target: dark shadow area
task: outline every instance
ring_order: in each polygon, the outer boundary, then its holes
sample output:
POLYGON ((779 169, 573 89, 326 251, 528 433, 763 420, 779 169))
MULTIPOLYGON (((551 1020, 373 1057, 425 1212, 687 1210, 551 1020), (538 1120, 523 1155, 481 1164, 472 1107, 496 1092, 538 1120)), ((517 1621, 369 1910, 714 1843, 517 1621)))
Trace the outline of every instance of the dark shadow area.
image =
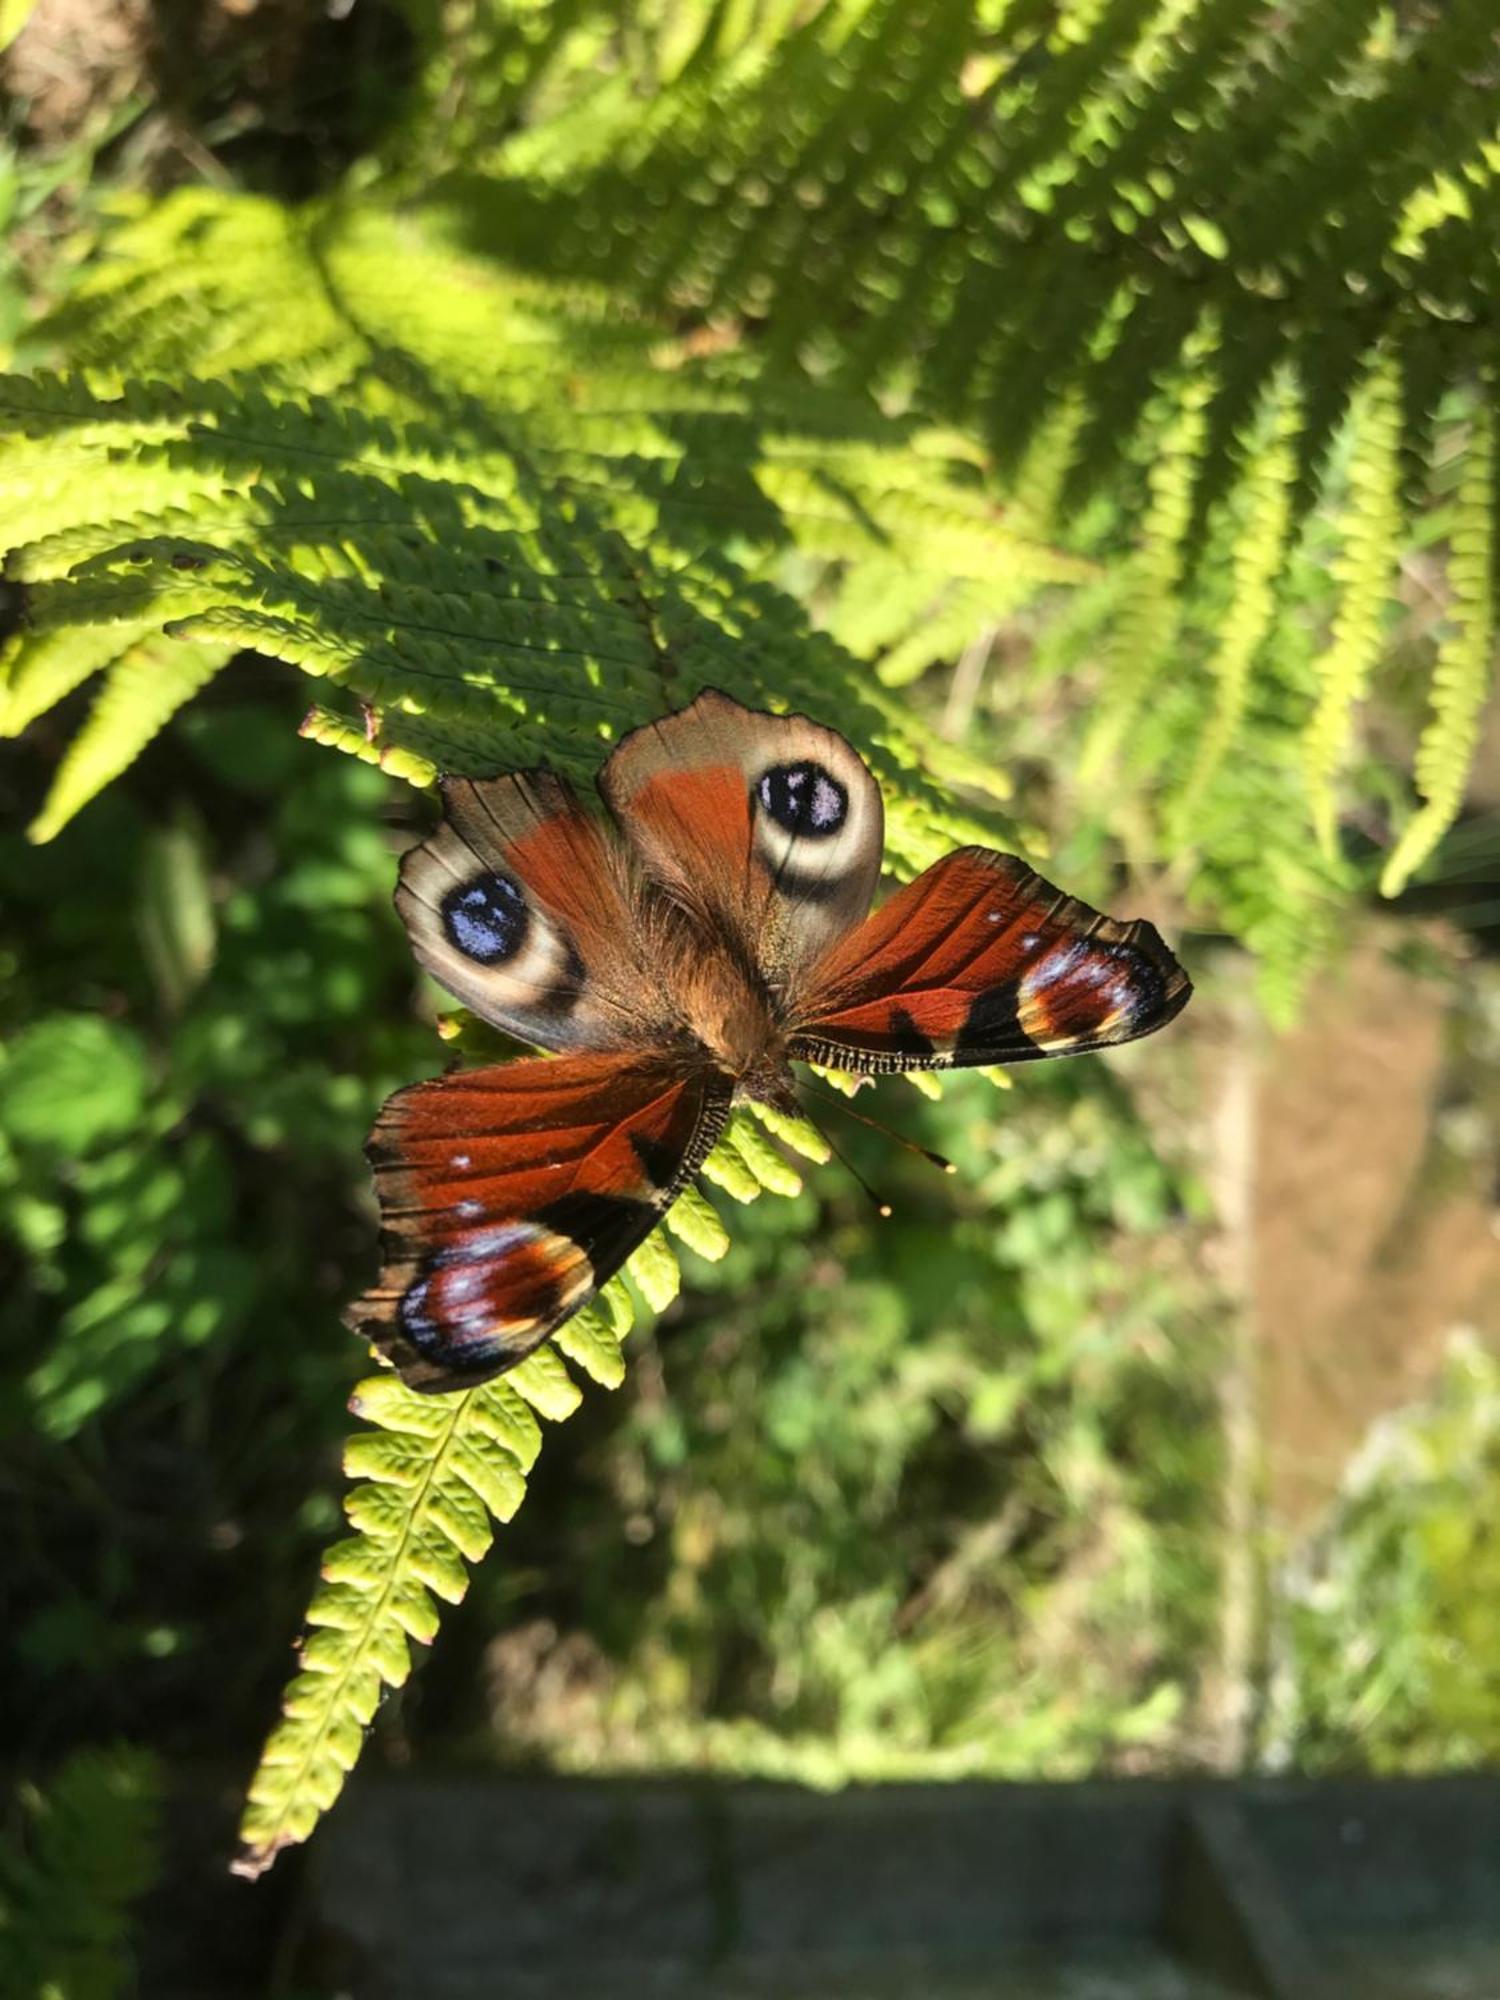
POLYGON ((465 1778, 356 1779, 307 1853, 305 1874, 248 1886, 212 1872, 231 1831, 227 1804, 189 1786, 173 1801, 170 1875, 148 1914, 143 1984, 159 2000, 230 2000, 251 1991, 243 1967, 275 1966, 277 1993, 340 1991, 357 2000, 458 2000, 458 1996, 703 1995, 809 2000, 815 1995, 1053 2000, 1117 1990, 1137 2000, 1423 2000, 1485 2000, 1500 1962, 1500 1779, 858 1786, 831 1796, 762 1784, 465 1778))

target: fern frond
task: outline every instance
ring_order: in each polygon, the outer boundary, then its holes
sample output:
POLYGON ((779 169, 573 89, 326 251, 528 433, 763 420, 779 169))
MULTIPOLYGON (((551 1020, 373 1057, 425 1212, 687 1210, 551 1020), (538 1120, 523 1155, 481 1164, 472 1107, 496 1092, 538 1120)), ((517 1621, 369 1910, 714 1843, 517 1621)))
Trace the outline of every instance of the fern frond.
POLYGON ((1213 382, 1204 353, 1204 366, 1179 387, 1147 473, 1149 498, 1129 572, 1109 656, 1109 668, 1099 718, 1085 741, 1077 777, 1084 788, 1097 783, 1119 753, 1144 699, 1167 660, 1177 636, 1182 606, 1180 589, 1193 510, 1193 492, 1213 382))
POLYGON ((11 639, 0 661, 0 736, 15 737, 39 716, 55 706, 95 674, 112 665, 137 642, 156 629, 155 619, 143 618, 132 623, 68 626, 47 633, 20 633, 11 639))
POLYGON ((1333 568, 1341 590, 1330 645, 1319 664, 1320 697, 1307 731, 1305 758, 1307 791, 1315 829, 1325 855, 1336 850, 1337 778, 1344 762, 1353 711, 1362 697, 1381 650, 1403 523, 1400 499, 1400 387, 1393 359, 1382 355, 1373 367, 1356 415, 1348 477, 1349 497, 1343 525, 1344 547, 1333 568))
POLYGON ((134 761, 141 750, 225 663, 233 647, 155 636, 132 644, 111 664, 87 722, 70 745, 54 777, 41 810, 28 831, 37 843, 51 839, 85 804, 134 761))
POLYGON ((269 1739, 248 1793, 238 1873, 255 1876, 286 1846, 303 1840, 339 1792, 358 1756, 384 1687, 400 1687, 410 1672, 409 1641, 429 1642, 439 1624, 433 1594, 452 1604, 467 1591, 467 1565, 480 1559, 492 1542, 491 1519, 509 1520, 519 1505, 541 1440, 533 1412, 560 1421, 579 1403, 579 1392, 556 1357, 543 1349, 497 1382, 441 1399, 416 1396, 392 1376, 375 1377, 356 1388, 350 1407, 375 1427, 349 1441, 344 1470, 357 1481, 344 1504, 353 1535, 325 1552, 322 1582, 306 1613, 311 1632, 300 1648, 300 1670, 286 1691, 283 1720, 269 1739))
MULTIPOLYGON (((827 706, 850 701, 858 671, 785 594, 762 585, 789 544, 818 559, 881 566, 895 547, 931 598, 959 578, 978 601, 1066 575, 1070 566, 1012 523, 973 482, 963 440, 881 417, 868 400, 795 381, 747 383, 736 361, 660 364, 661 325, 608 310, 598 291, 517 278, 451 246, 440 215, 419 222, 374 210, 283 212, 270 203, 196 193, 174 197, 129 226, 51 329, 90 361, 89 381, 15 377, 0 386, 11 573, 28 583, 29 649, 47 643, 53 663, 21 675, 22 715, 111 650, 102 637, 63 659, 64 634, 86 628, 164 629, 228 655, 248 646, 344 689, 368 709, 365 726, 325 703, 308 733, 416 778, 436 767, 568 758, 581 770, 609 738, 705 682, 827 706), (123 345, 138 365, 177 368, 189 350, 221 377, 125 378, 113 364, 123 345), (270 363, 293 298, 318 329, 270 363), (409 281, 393 289, 385 276, 399 254, 409 281)), ((43 823, 54 831, 88 786, 62 789, 43 823)), ((160 723, 146 706, 134 723, 137 743, 160 723)), ((871 725, 896 744, 904 724, 871 725)))
MULTIPOLYGON (((1486 0, 1395 11, 1365 0, 1131 0, 1058 9, 1020 3, 978 12, 945 0, 852 0, 808 9, 795 30, 740 63, 705 53, 635 111, 615 92, 608 149, 551 155, 551 178, 539 198, 533 170, 536 130, 493 131, 473 156, 488 170, 455 196, 474 230, 505 228, 520 260, 554 278, 621 279, 641 308, 686 310, 706 326, 753 329, 760 352, 812 358, 821 381, 886 388, 923 418, 962 425, 985 442, 999 471, 1075 508, 1097 492, 1124 499, 1143 551, 1131 607, 1146 686, 1218 504, 1235 503, 1251 470, 1256 415, 1274 383, 1288 382, 1299 407, 1293 521, 1323 500, 1351 408, 1376 354, 1399 375, 1406 498, 1413 505, 1428 423, 1442 395, 1486 366, 1500 232, 1500 152, 1487 76, 1493 61, 1493 9, 1486 0), (1179 557, 1152 571, 1149 549, 1165 559, 1163 476, 1121 493, 1132 466, 1149 465, 1163 434, 1160 384, 1199 374, 1212 341, 1216 382, 1188 465, 1193 507, 1179 557)), ((1333 791, 1361 668, 1354 591, 1344 643, 1335 642, 1308 768, 1321 838, 1331 838, 1333 791)), ((922 670, 922 641, 889 628, 879 642, 892 686, 922 670)), ((1129 736, 1130 692, 1093 739, 1091 769, 1100 769, 1129 736)), ((943 596, 944 643, 961 647, 960 612, 943 596)), ((1215 674, 1232 691, 1245 624, 1215 674)), ((587 107, 600 87, 584 79, 554 86, 587 107)))
POLYGON ((692 1186, 682 1191, 665 1217, 665 1226, 689 1248, 708 1261, 719 1261, 728 1251, 730 1240, 727 1230, 711 1203, 692 1186))
POLYGON ((1425 802, 1408 824, 1386 864, 1381 883, 1383 894, 1397 895, 1432 852, 1458 814, 1478 732, 1480 715, 1491 685, 1496 642, 1495 605, 1495 413, 1490 386, 1485 384, 1477 398, 1460 485, 1456 498, 1447 574, 1452 598, 1450 629, 1440 645, 1434 671, 1432 714, 1417 748, 1415 776, 1425 802))
POLYGON ((1290 531, 1296 474, 1295 440, 1299 412, 1291 387, 1284 384, 1266 417, 1263 441, 1248 453, 1240 495, 1232 558, 1233 590, 1208 671, 1215 690, 1214 712, 1202 733, 1191 771, 1173 810, 1174 840, 1184 848, 1193 842, 1193 817, 1230 747, 1239 734, 1248 704, 1252 663, 1271 628, 1276 608, 1276 588, 1290 531))

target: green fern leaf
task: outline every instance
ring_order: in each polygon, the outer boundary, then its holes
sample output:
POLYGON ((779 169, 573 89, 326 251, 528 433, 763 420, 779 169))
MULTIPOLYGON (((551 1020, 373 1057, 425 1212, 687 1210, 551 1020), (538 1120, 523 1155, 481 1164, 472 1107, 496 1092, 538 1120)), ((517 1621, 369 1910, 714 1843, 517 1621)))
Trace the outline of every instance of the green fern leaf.
POLYGON ((97 673, 114 664, 137 642, 155 631, 157 621, 148 617, 127 624, 67 626, 51 632, 19 634, 11 641, 0 664, 0 736, 13 737, 97 673))
POLYGON ((719 1261, 728 1251, 730 1239, 722 1220, 709 1202, 692 1186, 681 1192, 665 1218, 666 1227, 694 1252, 709 1261, 719 1261))
POLYGON ((621 1385, 625 1376, 625 1364, 620 1334, 609 1312, 596 1304, 585 1309, 564 1325, 553 1337, 558 1352, 577 1366, 600 1387, 612 1389, 621 1385))
POLYGON ((39 843, 53 838, 77 812, 126 767, 171 718, 224 665, 231 649, 222 645, 155 637, 138 641, 113 660, 87 722, 64 755, 41 810, 28 832, 39 843))
POLYGON ((816 1164, 826 1164, 832 1157, 832 1150, 826 1138, 807 1118, 796 1116, 753 1100, 748 1106, 749 1112, 777 1138, 804 1158, 816 1164))
POLYGON ((739 1203, 748 1204, 758 1199, 763 1191, 760 1182, 726 1134, 705 1161, 701 1170, 703 1177, 739 1203))
MULTIPOLYGON (((409 1642, 429 1643, 439 1626, 434 1598, 458 1603, 467 1589, 467 1570, 492 1544, 491 1518, 508 1521, 520 1505, 541 1438, 531 1411, 561 1422, 580 1399, 553 1346, 602 1386, 616 1388, 625 1375, 621 1342, 633 1319, 629 1289, 617 1279, 528 1361, 485 1387, 442 1398, 417 1396, 391 1374, 374 1377, 357 1387, 350 1407, 373 1427, 350 1440, 343 1463, 355 1484, 344 1503, 352 1535, 327 1550, 295 1677, 249 1790, 238 1871, 258 1875, 283 1847, 305 1840, 357 1760, 382 1687, 400 1687, 411 1669, 409 1642)), ((749 1117, 739 1112, 703 1170, 745 1200, 766 1191, 796 1193, 802 1182, 749 1117)), ((631 1256, 625 1273, 652 1311, 665 1311, 680 1291, 681 1271, 664 1231, 658 1230, 631 1256)), ((728 1247, 727 1232, 702 1195, 688 1188, 669 1211, 668 1227, 703 1256, 720 1258, 728 1247)), ((767 1125, 810 1158, 828 1158, 827 1145, 805 1122, 758 1107, 767 1125)))
POLYGON ((675 1300, 681 1290, 681 1269, 663 1230, 653 1232, 632 1256, 626 1267, 627 1275, 639 1290, 651 1310, 661 1313, 675 1300))
POLYGON ((1080 786, 1097 785, 1120 752, 1140 708, 1175 644, 1181 615, 1180 589, 1193 510, 1193 494, 1205 428, 1205 411, 1212 394, 1212 377, 1207 366, 1210 348, 1206 339, 1198 352, 1199 365, 1178 388, 1146 476, 1150 495, 1120 610, 1098 720, 1085 741, 1078 772, 1080 786))
POLYGON ((1228 750, 1240 732, 1248 704, 1252 663, 1270 631, 1276 608, 1276 588, 1291 527, 1296 471, 1297 404, 1289 386, 1284 385, 1268 413, 1263 440, 1248 456, 1238 502, 1243 518, 1233 541, 1233 590, 1208 671, 1216 691, 1213 714, 1201 737, 1193 766, 1173 811, 1174 838, 1181 847, 1192 845, 1194 817, 1228 750))
POLYGON ((438 1624, 430 1593, 456 1603, 467 1588, 466 1568, 488 1551, 492 1538, 491 1518, 508 1521, 519 1505, 541 1440, 532 1410, 556 1422, 571 1413, 580 1396, 555 1356, 543 1351, 493 1384, 441 1399, 417 1397, 392 1376, 373 1377, 355 1390, 350 1407, 375 1427, 349 1441, 345 1469, 358 1483, 346 1498, 345 1512, 354 1535, 327 1551, 321 1586, 309 1607, 300 1670, 286 1692, 283 1719, 269 1739, 249 1791, 238 1872, 258 1875, 284 1846, 302 1841, 335 1797, 358 1756, 383 1688, 402 1686, 410 1670, 409 1641, 429 1642, 438 1624))
POLYGON ((753 1116, 737 1109, 721 1142, 732 1150, 750 1171, 760 1188, 768 1192, 788 1196, 800 1194, 803 1184, 802 1177, 771 1144, 753 1116))
POLYGON ((0 1991, 30 2000, 109 2000, 136 1987, 131 1947, 132 1908, 149 1887, 159 1865, 160 1784, 155 1760, 143 1751, 123 1746, 73 1751, 45 1786, 22 1785, 10 1818, 12 1837, 0 1842, 0 1991))
POLYGON ((1450 630, 1440 645, 1434 673, 1432 714, 1416 751, 1416 780, 1425 802, 1407 826, 1383 869, 1382 893, 1397 895, 1431 853, 1459 812, 1477 737, 1481 712, 1492 682, 1495 645, 1495 411, 1488 392, 1482 392, 1476 407, 1454 513, 1448 569, 1452 602, 1450 630))
POLYGON ((1307 731, 1305 758, 1307 788, 1314 823, 1323 851, 1331 856, 1336 846, 1337 799, 1336 781, 1344 760, 1354 708, 1362 697, 1381 650, 1402 524, 1400 497, 1400 386, 1394 360, 1382 355, 1373 366, 1357 412, 1349 472, 1349 503, 1344 519, 1344 548, 1333 569, 1341 591, 1330 645, 1319 666, 1320 699, 1307 731))

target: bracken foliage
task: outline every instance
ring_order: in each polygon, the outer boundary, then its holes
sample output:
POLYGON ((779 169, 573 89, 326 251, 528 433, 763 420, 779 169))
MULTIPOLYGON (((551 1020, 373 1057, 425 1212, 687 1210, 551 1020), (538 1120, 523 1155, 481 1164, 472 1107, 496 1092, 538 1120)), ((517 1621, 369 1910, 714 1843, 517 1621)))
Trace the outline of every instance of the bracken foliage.
POLYGON ((77 2000, 108 2000, 134 1989, 129 1939, 132 1908, 153 1881, 157 1866, 159 1785, 154 1761, 142 1751, 124 1748, 79 1750, 65 1761, 45 1789, 25 1784, 12 1802, 5 1838, 0 1843, 0 1986, 8 1994, 77 2000))
MULTIPOLYGON (((1263 594, 1311 505, 1333 499, 1346 527, 1334 627, 1318 659, 1298 819, 1308 814, 1331 850, 1356 715, 1396 602, 1398 556, 1435 487, 1447 486, 1447 420, 1492 398, 1494 275, 1500 253, 1500 29, 1488 0, 1397 8, 1356 0, 1108 0, 1102 5, 1029 0, 859 0, 812 10, 712 8, 692 35, 666 17, 653 45, 661 73, 648 99, 610 65, 580 60, 604 32, 607 9, 511 11, 476 7, 478 20, 509 21, 505 91, 467 96, 451 64, 434 68, 457 115, 445 138, 469 235, 556 277, 620 275, 641 303, 691 314, 833 384, 870 384, 982 441, 1001 484, 1022 480, 1034 453, 1051 458, 1043 532, 1104 491, 1124 500, 1139 530, 1133 584, 1121 606, 1092 754, 1098 768, 1140 754, 1136 724, 1148 697, 1190 668, 1229 691, 1208 725, 1211 743, 1244 722, 1243 686, 1271 624, 1263 594), (1223 557, 1214 514, 1248 484, 1257 498, 1227 559, 1252 573, 1229 659, 1183 589, 1206 550, 1223 557), (1342 462, 1351 411, 1356 445, 1346 476, 1342 462)), ((1415 776, 1424 803, 1393 852, 1383 886, 1398 891, 1452 823, 1493 663, 1493 583, 1470 518, 1448 535, 1454 636, 1433 676, 1431 714, 1415 776)), ((1496 498, 1481 424, 1464 492, 1490 516, 1496 498)), ((1187 746, 1177 752, 1194 799, 1208 769, 1187 746)))
MULTIPOLYGON (((1497 33, 1489 0, 1391 10, 1367 0, 982 0, 643 8, 412 3, 425 58, 410 119, 347 189, 300 207, 204 189, 125 205, 64 305, 32 333, 0 391, 0 524, 26 620, 6 651, 0 722, 12 734, 90 684, 93 700, 32 831, 56 834, 231 657, 250 648, 317 681, 303 734, 410 780, 545 761, 586 781, 611 739, 706 685, 832 717, 869 757, 888 798, 890 864, 906 875, 958 840, 996 837, 1008 778, 924 725, 901 690, 940 660, 981 678, 995 632, 1046 597, 1031 684, 1078 679, 1092 714, 1073 779, 1144 861, 1173 863, 1191 908, 1259 953, 1272 1007, 1289 1014, 1354 879, 1337 831, 1359 780, 1359 704, 1379 683, 1413 525, 1443 553, 1429 713, 1384 885, 1399 890, 1457 816, 1494 657, 1493 279, 1500 227, 1497 33)), ((349 1448, 351 1537, 330 1550, 288 1707, 251 1790, 246 1868, 306 1835, 351 1768, 376 1705, 521 1495, 541 1416, 563 1417, 578 1393, 552 1353, 494 1387, 429 1405, 378 1379, 354 1399, 371 1426, 349 1448)), ((557 1346, 595 1381, 616 1382, 635 1301, 665 1305, 679 1275, 662 1233, 557 1346)), ((798 1185, 781 1145, 818 1157, 816 1135, 738 1118, 705 1175, 737 1200, 798 1185)), ((703 1255, 723 1251, 723 1224, 693 1195, 671 1223, 703 1255)))

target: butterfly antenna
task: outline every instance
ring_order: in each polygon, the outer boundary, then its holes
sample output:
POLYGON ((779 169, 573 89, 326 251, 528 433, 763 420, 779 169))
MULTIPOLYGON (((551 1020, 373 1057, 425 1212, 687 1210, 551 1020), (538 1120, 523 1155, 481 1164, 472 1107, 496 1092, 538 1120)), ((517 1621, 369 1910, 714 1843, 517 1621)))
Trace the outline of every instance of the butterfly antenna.
POLYGON ((847 1117, 881 1134, 907 1151, 922 1158, 946 1174, 953 1174, 956 1170, 954 1164, 945 1156, 910 1139, 889 1127, 853 1109, 846 1100, 834 1092, 821 1089, 817 1086, 804 1083, 800 1086, 804 1090, 817 1089, 819 1096, 839 1110, 847 1117))
POLYGON ((893 1212, 892 1205, 873 1188, 829 1134, 820 1125, 819 1130, 836 1158, 858 1185, 882 1218, 889 1218, 893 1212))

